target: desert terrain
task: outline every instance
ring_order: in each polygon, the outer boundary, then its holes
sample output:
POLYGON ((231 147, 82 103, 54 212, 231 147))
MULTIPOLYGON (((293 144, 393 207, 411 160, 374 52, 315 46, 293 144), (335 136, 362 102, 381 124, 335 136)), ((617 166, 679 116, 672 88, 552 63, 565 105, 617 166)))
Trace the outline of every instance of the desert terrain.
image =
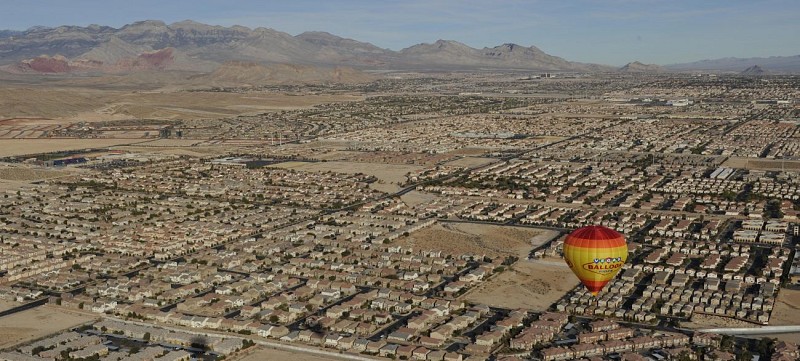
POLYGON ((400 198, 405 204, 411 207, 428 202, 432 201, 432 200, 436 199, 436 196, 429 193, 426 193, 415 190, 410 191, 410 192, 403 194, 400 198))
POLYGON ((748 328, 759 327, 756 324, 731 318, 696 313, 692 315, 690 322, 682 322, 681 325, 685 327, 696 329, 709 328, 748 328))
MULTIPOLYGON (((327 356, 319 356, 307 353, 295 352, 288 351, 269 348, 262 346, 258 346, 252 351, 249 350, 231 359, 235 361, 282 361, 286 360, 301 361, 323 361, 332 360, 332 358, 327 356)), ((367 358, 370 356, 362 355, 358 356, 367 358)))
POLYGON ((346 95, 321 95, 309 94, 297 95, 273 92, 252 92, 245 94, 228 92, 190 91, 148 91, 126 90, 103 90, 80 87, 46 88, 29 87, 0 87, 0 119, 23 117, 36 117, 75 122, 82 121, 87 122, 132 119, 213 119, 238 115, 255 114, 270 111, 299 109, 323 103, 360 100, 362 97, 346 95))
POLYGON ((464 157, 444 164, 448 166, 459 167, 476 167, 485 165, 497 160, 491 158, 469 157, 464 157))
POLYGON ((428 250, 440 250, 447 253, 456 254, 483 254, 490 257, 503 256, 514 256, 522 258, 526 257, 534 245, 533 241, 542 232, 541 230, 521 227, 512 227, 470 223, 440 223, 422 230, 400 240, 400 244, 411 246, 415 249, 428 250))
POLYGON ((770 170, 774 171, 789 170, 800 170, 800 161, 788 160, 779 160, 761 159, 755 160, 751 158, 733 157, 729 157, 722 165, 726 167, 741 168, 752 170, 770 170))
POLYGON ((555 302, 579 283, 578 279, 574 276, 565 263, 560 266, 554 262, 543 262, 520 260, 505 271, 466 293, 462 298, 466 301, 485 304, 492 306, 514 309, 519 308, 530 309, 536 311, 545 311, 555 302))
POLYGON ((99 148, 125 144, 129 144, 136 141, 122 139, 0 139, 0 157, 53 152, 59 151, 76 150, 91 148, 99 148))
POLYGON ((0 300, 0 311, 10 309, 19 305, 19 303, 11 301, 5 300, 0 300))
POLYGON ((92 318, 71 313, 66 313, 50 306, 43 306, 0 318, 0 349, 36 339, 58 331, 79 325, 92 320, 92 318))
POLYGON ((14 189, 31 184, 33 182, 69 176, 81 171, 76 168, 71 168, 67 170, 61 170, 47 169, 36 166, 32 166, 12 164, 6 164, 0 163, 0 190, 5 190, 14 189))
POLYGON ((776 300, 770 322, 771 325, 797 325, 797 315, 800 310, 800 290, 796 290, 786 288, 781 290, 776 300))
POLYGON ((15 165, 5 165, 0 162, 0 181, 24 182, 28 182, 56 178, 69 175, 73 173, 73 170, 61 170, 47 169, 36 167, 21 166, 15 165))

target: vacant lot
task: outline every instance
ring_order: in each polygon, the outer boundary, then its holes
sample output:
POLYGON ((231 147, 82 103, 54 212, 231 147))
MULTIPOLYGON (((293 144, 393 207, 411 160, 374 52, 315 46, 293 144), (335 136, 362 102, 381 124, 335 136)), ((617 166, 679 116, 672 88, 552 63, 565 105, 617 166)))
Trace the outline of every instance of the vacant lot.
POLYGON ((191 147, 200 145, 206 143, 206 140, 188 139, 157 139, 150 141, 139 144, 142 146, 151 147, 191 147))
POLYGON ((800 321, 798 315, 800 312, 800 290, 787 289, 785 288, 780 290, 780 292, 774 306, 771 316, 770 325, 797 325, 800 321))
MULTIPOLYGON (((14 307, 20 305, 19 303, 11 301, 4 300, 0 300, 0 311, 2 311, 13 308, 14 307)), ((1 325, 3 323, 1 322, 0 322, 1 325)))
POLYGON ((68 171, 51 169, 31 168, 23 166, 6 166, 0 165, 0 180, 19 182, 28 182, 53 178, 64 176, 70 174, 68 171))
MULTIPOLYGON (((71 121, 102 121, 141 118, 160 119, 209 119, 247 114, 255 114, 268 111, 297 109, 330 102, 361 100, 361 97, 345 95, 290 95, 279 93, 251 93, 247 94, 216 92, 148 91, 128 91, 91 89, 97 84, 87 84, 89 87, 14 87, 0 88, 0 119, 19 117, 40 117, 71 121)), ((134 84, 131 88, 141 88, 134 84)))
POLYGON ((800 161, 796 161, 788 160, 784 161, 780 160, 755 159, 751 158, 731 157, 721 165, 725 167, 749 169, 752 170, 800 170, 800 161))
POLYGON ((57 308, 46 306, 36 308, 0 318, 0 349, 8 347, 33 340, 92 320, 92 318, 78 315, 65 313, 57 308))
MULTIPOLYGON (((325 356, 320 356, 308 353, 286 351, 274 349, 263 346, 258 346, 256 350, 232 359, 236 361, 282 361, 286 360, 299 361, 328 361, 336 358, 325 356)), ((369 357, 364 355, 358 355, 362 357, 369 357)), ((330 352, 336 352, 331 350, 326 350, 330 352)))
POLYGON ((491 158, 473 157, 464 157, 444 164, 448 166, 459 167, 464 167, 468 168, 473 167, 477 167, 482 166, 498 160, 491 158))
POLYGON ((681 326, 692 329, 713 328, 746 328, 759 327, 752 323, 731 318, 712 315, 698 314, 696 313, 691 316, 691 322, 682 322, 681 326))
POLYGON ((436 195, 430 193, 417 191, 418 190, 414 190, 407 193, 403 194, 400 198, 404 203, 410 207, 413 207, 425 203, 429 202, 437 198, 436 195))
POLYGON ((516 256, 521 258, 527 256, 534 245, 533 241, 544 231, 528 228, 467 223, 440 223, 414 233, 409 236, 398 241, 402 244, 412 246, 416 249, 425 250, 440 250, 446 253, 455 254, 472 254, 479 255, 483 254, 490 257, 505 256, 516 256))
POLYGON ((122 144, 131 143, 131 140, 119 139, 0 139, 0 157, 24 155, 41 153, 90 148, 98 148, 112 146, 122 144))
POLYGON ((565 264, 560 265, 550 262, 546 263, 533 261, 520 260, 507 270, 465 294, 462 298, 470 302, 480 303, 498 307, 511 308, 524 308, 536 311, 544 311, 579 283, 577 279, 565 264))

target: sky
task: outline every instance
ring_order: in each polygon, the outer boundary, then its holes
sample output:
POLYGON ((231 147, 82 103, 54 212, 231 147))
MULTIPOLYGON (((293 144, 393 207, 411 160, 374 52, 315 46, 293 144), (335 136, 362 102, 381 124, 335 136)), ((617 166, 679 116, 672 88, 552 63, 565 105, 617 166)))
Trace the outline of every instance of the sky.
POLYGON ((455 40, 477 48, 490 47, 506 43, 537 47, 548 53, 573 61, 620 65, 636 60, 646 63, 669 64, 727 57, 752 57, 800 55, 800 0, 788 0, 316 0, 14 0, 1 0, 0 29, 22 30, 35 26, 86 25, 95 24, 119 27, 132 22, 149 19, 171 23, 189 19, 208 24, 228 26, 267 27, 295 35, 307 31, 324 31, 395 50, 440 39, 455 40))

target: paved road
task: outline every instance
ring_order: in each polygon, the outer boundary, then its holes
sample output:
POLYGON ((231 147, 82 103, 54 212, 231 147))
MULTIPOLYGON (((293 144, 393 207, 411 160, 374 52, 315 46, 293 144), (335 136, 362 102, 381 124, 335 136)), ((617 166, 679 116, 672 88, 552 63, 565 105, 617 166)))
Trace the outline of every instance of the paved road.
POLYGON ((365 356, 346 353, 340 353, 337 351, 314 348, 309 346, 304 346, 292 345, 273 341, 269 341, 241 335, 233 335, 229 333, 219 333, 180 328, 135 321, 125 320, 118 318, 105 315, 100 315, 101 317, 112 320, 135 325, 150 327, 154 327, 168 330, 209 337, 221 337, 237 339, 248 339, 253 341, 259 345, 275 349, 294 352, 299 352, 308 354, 312 354, 328 358, 361 361, 365 361, 386 360, 382 358, 374 358, 365 356))
POLYGON ((800 325, 788 325, 786 326, 767 326, 748 328, 715 328, 701 329, 697 331, 703 332, 730 335, 764 335, 775 334, 796 333, 800 333, 800 325))

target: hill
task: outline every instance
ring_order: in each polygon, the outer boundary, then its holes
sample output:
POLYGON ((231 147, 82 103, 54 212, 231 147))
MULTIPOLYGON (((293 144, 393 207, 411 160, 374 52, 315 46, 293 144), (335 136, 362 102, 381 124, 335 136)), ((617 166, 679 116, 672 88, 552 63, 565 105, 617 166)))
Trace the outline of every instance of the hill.
POLYGON ((227 27, 209 25, 187 20, 171 24, 150 20, 126 25, 118 29, 106 26, 92 25, 87 27, 63 26, 55 28, 37 27, 22 31, 0 31, 0 64, 12 71, 50 73, 101 72, 125 72, 156 69, 209 72, 230 61, 262 64, 277 63, 328 67, 345 66, 364 69, 474 69, 478 68, 559 71, 606 71, 612 69, 599 65, 573 62, 548 54, 534 46, 526 47, 514 44, 504 44, 489 48, 476 49, 452 40, 440 40, 430 44, 420 44, 398 51, 380 48, 372 44, 344 38, 325 32, 307 32, 294 36, 274 29, 237 26, 227 27))
POLYGON ((751 75, 755 76, 760 75, 764 75, 768 73, 758 65, 754 65, 740 72, 740 75, 751 75))
POLYGON ((777 73, 796 73, 800 72, 800 54, 793 56, 782 56, 749 58, 737 58, 733 57, 717 59, 704 60, 696 62, 668 65, 664 68, 675 71, 708 71, 739 72, 757 63, 761 67, 768 69, 772 72, 777 73))
POLYGON ((244 86, 249 85, 254 86, 268 84, 308 84, 331 83, 362 83, 372 81, 374 77, 361 71, 345 67, 326 67, 291 64, 274 64, 264 65, 248 62, 241 62, 233 61, 224 64, 206 76, 195 79, 201 84, 217 86, 244 86))
POLYGON ((629 63, 622 67, 618 69, 619 72, 632 73, 658 73, 663 72, 666 70, 661 66, 653 64, 644 64, 635 60, 634 62, 629 63))

